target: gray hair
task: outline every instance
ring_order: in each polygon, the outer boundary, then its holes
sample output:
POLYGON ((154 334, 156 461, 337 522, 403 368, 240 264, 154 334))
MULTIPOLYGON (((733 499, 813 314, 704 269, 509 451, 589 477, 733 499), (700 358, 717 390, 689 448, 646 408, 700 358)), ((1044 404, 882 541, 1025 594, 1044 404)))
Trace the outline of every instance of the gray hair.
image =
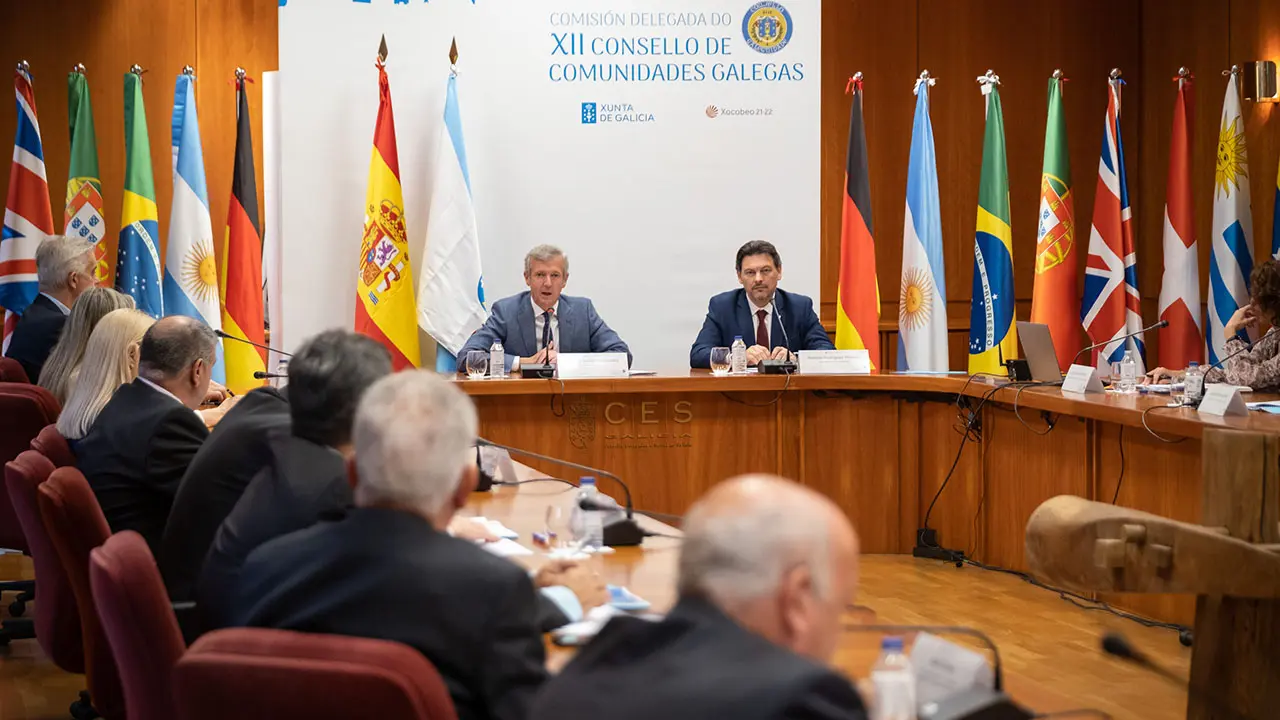
POLYGON ((139 375, 152 381, 167 380, 177 377, 199 359, 212 366, 216 359, 218 338, 211 328, 201 320, 179 315, 164 317, 150 328, 142 339, 140 349, 139 375))
POLYGON ((50 236, 40 243, 36 251, 36 262, 39 288, 45 291, 61 290, 66 287, 68 278, 71 273, 79 271, 91 275, 95 262, 92 257, 86 260, 84 255, 93 251, 95 244, 75 236, 50 236))
POLYGON ((567 255, 559 248, 553 245, 547 244, 540 244, 531 249, 526 256, 524 262, 524 274, 530 273, 533 261, 545 262, 549 262, 557 258, 562 260, 565 275, 569 274, 569 261, 567 255))
POLYGON ((815 504, 789 493, 784 495, 762 495, 750 502, 713 508, 704 502, 694 503, 683 524, 684 540, 679 561, 678 587, 681 594, 703 596, 722 607, 766 597, 777 590, 790 570, 798 566, 807 566, 811 573, 815 591, 825 599, 832 591, 830 535, 829 519, 825 512, 815 512, 815 504))
POLYGON ((472 450, 478 430, 477 414, 471 399, 451 382, 431 371, 403 371, 383 378, 366 390, 357 410, 352 434, 359 479, 355 491, 356 504, 363 507, 386 504, 414 507, 428 513, 439 512, 457 489, 465 467, 476 460, 472 450))

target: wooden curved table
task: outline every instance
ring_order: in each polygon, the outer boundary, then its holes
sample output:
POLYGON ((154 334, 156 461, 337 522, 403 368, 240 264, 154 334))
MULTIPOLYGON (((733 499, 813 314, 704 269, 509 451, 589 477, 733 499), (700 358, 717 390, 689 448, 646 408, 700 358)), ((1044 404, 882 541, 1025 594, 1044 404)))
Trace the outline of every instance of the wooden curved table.
MULTIPOLYGON (((1026 570, 1023 535, 1026 521, 1039 503, 1060 493, 1110 501, 1180 520, 1200 520, 1200 436, 1206 427, 1226 427, 1280 435, 1280 417, 1255 413, 1243 418, 1206 418, 1189 409, 1167 408, 1167 395, 1066 394, 1056 387, 996 388, 1004 383, 985 376, 880 374, 856 376, 713 376, 697 370, 654 376, 601 380, 457 380, 478 406, 482 435, 492 440, 612 471, 629 483, 638 509, 679 515, 712 484, 739 473, 771 471, 825 492, 845 510, 859 531, 865 553, 910 553, 933 499, 955 462, 955 471, 928 518, 941 544, 1001 567, 1026 570), (974 408, 991 392, 980 413, 980 436, 956 459, 962 438, 957 396, 974 408)), ((1190 597, 1116 597, 1118 603, 1149 616, 1190 624, 1194 613, 1190 597)), ((562 468, 530 462, 544 472, 565 475, 562 468)))

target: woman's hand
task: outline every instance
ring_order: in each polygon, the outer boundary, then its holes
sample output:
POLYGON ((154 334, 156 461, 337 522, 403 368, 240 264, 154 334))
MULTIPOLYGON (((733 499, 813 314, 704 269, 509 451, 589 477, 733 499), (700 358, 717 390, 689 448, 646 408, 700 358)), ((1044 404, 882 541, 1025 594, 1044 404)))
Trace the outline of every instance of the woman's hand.
POLYGON ((1238 334, 1241 329, 1257 329, 1259 322, 1259 315, 1256 307, 1251 303, 1238 309, 1227 322, 1224 327, 1224 333, 1226 338, 1232 337, 1238 334))

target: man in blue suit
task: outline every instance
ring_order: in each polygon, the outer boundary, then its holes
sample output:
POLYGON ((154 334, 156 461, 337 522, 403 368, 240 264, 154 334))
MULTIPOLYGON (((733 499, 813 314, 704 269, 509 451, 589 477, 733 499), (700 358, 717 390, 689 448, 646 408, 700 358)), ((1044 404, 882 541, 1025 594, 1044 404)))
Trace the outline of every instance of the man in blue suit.
POLYGON ((562 295, 569 273, 567 256, 556 246, 538 245, 527 254, 524 265, 524 278, 530 290, 493 302, 490 318, 468 340, 459 352, 459 371, 464 368, 467 352, 475 350, 488 351, 495 340, 501 340, 506 354, 507 371, 517 371, 521 364, 555 364, 558 353, 589 353, 626 352, 629 365, 632 357, 627 345, 601 318, 589 299, 562 295))
POLYGON ((730 347, 737 335, 747 344, 747 364, 753 366, 766 359, 788 359, 790 353, 800 350, 835 349, 813 309, 813 301, 808 297, 776 288, 782 277, 782 265, 779 253, 768 241, 751 241, 740 247, 736 257, 736 271, 742 288, 712 296, 703 326, 690 351, 690 367, 695 368, 709 368, 712 347, 730 347))

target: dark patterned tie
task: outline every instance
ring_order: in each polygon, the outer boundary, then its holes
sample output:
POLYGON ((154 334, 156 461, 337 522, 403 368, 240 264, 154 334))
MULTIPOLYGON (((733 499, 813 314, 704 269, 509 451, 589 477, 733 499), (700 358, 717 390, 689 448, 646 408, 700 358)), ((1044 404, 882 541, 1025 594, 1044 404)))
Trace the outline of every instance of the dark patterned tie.
POLYGON ((762 309, 757 311, 758 323, 756 331, 756 344, 769 349, 769 332, 766 324, 767 310, 762 309))
POLYGON ((543 329, 541 345, 539 349, 545 349, 550 345, 552 334, 551 320, 552 314, 550 310, 545 310, 543 316, 543 329))

